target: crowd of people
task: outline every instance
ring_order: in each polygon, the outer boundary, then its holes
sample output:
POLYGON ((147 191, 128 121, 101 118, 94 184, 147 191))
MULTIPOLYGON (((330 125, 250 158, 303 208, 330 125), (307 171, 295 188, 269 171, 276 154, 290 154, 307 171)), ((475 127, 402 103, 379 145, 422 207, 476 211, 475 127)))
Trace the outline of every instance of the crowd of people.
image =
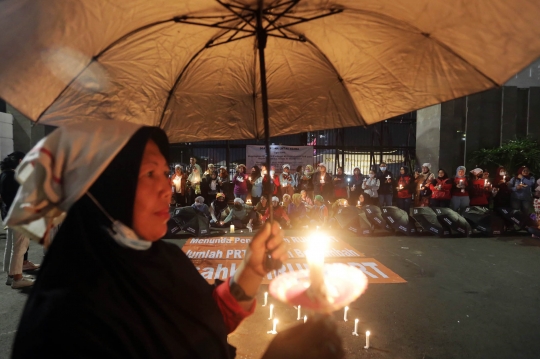
POLYGON ((264 223, 269 216, 269 206, 273 207, 274 217, 284 228, 301 228, 306 226, 327 224, 336 205, 346 203, 360 208, 367 205, 388 206, 394 205, 410 214, 411 207, 448 207, 461 214, 467 206, 501 207, 512 208, 530 215, 534 210, 533 200, 540 208, 540 180, 536 181, 526 166, 519 167, 514 175, 501 166, 492 177, 487 170, 476 168, 468 172, 464 166, 459 166, 454 175, 443 169, 434 172, 430 163, 425 163, 412 173, 407 166, 401 166, 398 174, 394 175, 384 161, 365 176, 357 166, 351 175, 346 175, 342 167, 338 167, 335 174, 329 174, 326 163, 321 163, 314 169, 312 165, 298 166, 293 173, 289 164, 282 165, 282 173, 277 174, 273 165, 268 172, 265 166, 253 166, 249 174, 245 165, 239 164, 231 180, 225 166, 216 171, 211 163, 201 177, 197 174, 203 172, 192 157, 186 174, 180 166, 176 166, 175 173, 172 177, 174 202, 178 206, 191 205, 205 213, 214 226, 223 227, 233 224, 240 228, 252 229, 254 225, 264 223), (232 209, 227 204, 227 200, 234 198, 232 209))

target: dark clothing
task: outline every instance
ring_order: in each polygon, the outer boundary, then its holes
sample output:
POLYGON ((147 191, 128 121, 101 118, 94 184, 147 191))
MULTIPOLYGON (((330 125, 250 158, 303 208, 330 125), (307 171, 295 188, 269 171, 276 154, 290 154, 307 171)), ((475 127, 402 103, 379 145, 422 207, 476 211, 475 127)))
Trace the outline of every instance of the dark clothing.
MULTIPOLYGON (((214 287, 206 283, 186 255, 177 246, 158 240, 146 251, 122 247, 113 240, 106 230, 111 223, 87 196, 83 196, 70 210, 43 262, 39 274, 25 306, 13 346, 13 358, 205 358, 233 358, 234 354, 227 342, 227 329, 218 305, 213 297, 214 287), (77 267, 76 271, 65 269, 77 267)), ((137 178, 145 143, 152 137, 167 158, 168 144, 164 133, 156 139, 148 133, 148 128, 143 128, 134 135, 89 190, 111 216, 129 226, 133 227, 133 211, 137 181, 126 181, 125 178, 137 178)))
POLYGON ((379 179, 380 183, 380 187, 379 187, 378 191, 379 197, 381 194, 386 195, 392 195, 393 193, 394 182, 394 178, 391 172, 387 170, 383 172, 379 171, 377 174, 376 178, 379 179), (390 176, 390 183, 387 182, 387 176, 390 176))
POLYGON ((334 199, 338 199, 341 198, 346 199, 348 198, 347 189, 347 180, 346 175, 343 174, 339 175, 334 175, 333 179, 334 191, 334 199))
POLYGON ((332 177, 326 172, 324 178, 324 183, 321 183, 321 172, 316 172, 312 177, 312 181, 314 189, 314 195, 322 195, 325 201, 333 201, 333 184, 332 177))
POLYGON ((358 176, 354 175, 349 177, 350 178, 350 182, 348 182, 349 190, 349 198, 356 201, 359 197, 359 195, 363 193, 362 187, 363 179, 364 181, 364 176, 360 174, 358 176), (354 185, 354 189, 353 191, 353 187, 354 185))
POLYGON ((6 217, 9 210, 14 200, 18 190, 19 184, 15 178, 15 170, 4 170, 0 175, 0 195, 2 202, 1 215, 2 219, 6 217))

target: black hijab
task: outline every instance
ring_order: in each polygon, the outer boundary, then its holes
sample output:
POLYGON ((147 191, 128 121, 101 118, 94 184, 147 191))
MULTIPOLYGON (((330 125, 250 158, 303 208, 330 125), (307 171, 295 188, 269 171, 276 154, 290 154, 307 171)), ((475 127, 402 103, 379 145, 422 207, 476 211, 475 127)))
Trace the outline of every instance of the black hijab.
MULTIPOLYGON (((141 251, 120 247, 103 229, 111 224, 87 196, 83 196, 69 211, 45 258, 24 310, 13 347, 13 358, 55 357, 60 358, 232 358, 234 352, 227 343, 227 331, 220 311, 212 296, 213 287, 207 284, 190 261, 177 246, 161 241, 154 242, 150 249, 141 251)), ((89 190, 111 216, 132 227, 133 211, 139 168, 145 146, 149 139, 154 140, 164 156, 168 158, 168 142, 165 134, 159 129, 146 127, 138 130, 89 190)))

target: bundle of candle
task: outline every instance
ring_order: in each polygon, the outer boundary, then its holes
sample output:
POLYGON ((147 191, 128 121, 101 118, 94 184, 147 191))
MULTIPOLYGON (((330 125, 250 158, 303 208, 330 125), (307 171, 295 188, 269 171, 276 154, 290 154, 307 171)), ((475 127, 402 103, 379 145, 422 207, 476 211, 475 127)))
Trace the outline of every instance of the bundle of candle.
POLYGON ((365 290, 367 286, 367 276, 357 268, 340 263, 332 264, 324 264, 324 257, 328 236, 319 234, 310 237, 309 248, 306 252, 309 270, 283 273, 277 277, 270 283, 269 292, 276 298, 285 303, 322 313, 329 313, 342 308, 358 298, 365 290))

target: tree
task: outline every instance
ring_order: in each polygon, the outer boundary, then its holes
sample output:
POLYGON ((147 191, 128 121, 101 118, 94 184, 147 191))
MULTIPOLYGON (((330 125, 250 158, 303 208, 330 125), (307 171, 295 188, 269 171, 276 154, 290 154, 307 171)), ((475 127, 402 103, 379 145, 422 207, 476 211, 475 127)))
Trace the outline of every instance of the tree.
POLYGON ((533 174, 540 174, 540 143, 537 139, 524 138, 508 141, 499 147, 481 149, 473 153, 470 159, 470 163, 483 167, 490 168, 501 166, 505 167, 509 174, 514 174, 520 166, 526 165, 533 174))

